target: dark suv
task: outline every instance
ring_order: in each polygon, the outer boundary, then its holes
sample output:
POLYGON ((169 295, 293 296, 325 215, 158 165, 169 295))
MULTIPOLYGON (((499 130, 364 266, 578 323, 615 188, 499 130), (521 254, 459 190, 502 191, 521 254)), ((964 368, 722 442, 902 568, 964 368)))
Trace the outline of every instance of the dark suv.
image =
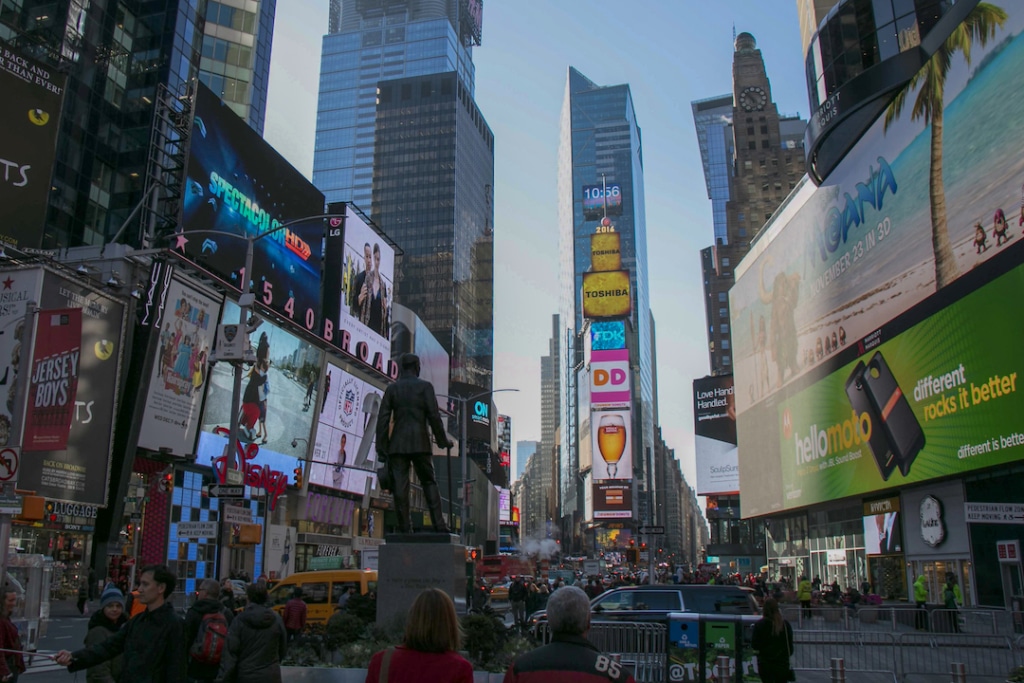
MULTIPOLYGON (((685 612, 709 615, 758 615, 758 607, 751 589, 733 585, 659 584, 653 585, 625 586, 609 590, 591 600, 592 622, 624 621, 629 622, 664 621, 670 612, 685 612)), ((529 626, 533 631, 540 623, 548 621, 546 611, 537 611, 529 617, 529 626)))

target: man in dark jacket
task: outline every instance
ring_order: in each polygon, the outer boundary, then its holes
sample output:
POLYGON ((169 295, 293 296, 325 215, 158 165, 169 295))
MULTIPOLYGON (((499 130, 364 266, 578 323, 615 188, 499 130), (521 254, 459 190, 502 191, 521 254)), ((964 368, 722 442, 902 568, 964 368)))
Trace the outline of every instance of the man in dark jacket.
POLYGON ((228 634, 228 644, 221 661, 219 673, 216 680, 220 683, 235 681, 247 683, 281 683, 280 663, 285 654, 287 645, 287 633, 281 617, 266 606, 267 590, 263 584, 251 584, 246 587, 248 605, 233 621, 228 634))
POLYGON ((620 683, 635 683, 633 677, 623 670, 618 662, 603 654, 586 638, 590 623, 590 602, 583 590, 574 586, 565 586, 552 593, 547 604, 548 623, 553 635, 550 643, 525 654, 516 659, 506 672, 504 683, 603 683, 609 681, 620 683))
POLYGON ((428 425, 433 434, 435 443, 443 449, 451 446, 441 421, 434 388, 430 382, 419 379, 420 361, 416 354, 406 353, 400 357, 400 375, 397 381, 388 386, 384 394, 377 419, 376 442, 379 456, 388 462, 394 477, 394 497, 400 532, 407 533, 412 531, 409 506, 410 464, 414 467, 424 492, 435 532, 448 533, 449 529, 443 518, 441 500, 431 459, 432 453, 428 425))
POLYGON ((171 603, 167 601, 176 584, 176 577, 164 566, 150 565, 142 570, 137 599, 146 606, 146 611, 133 618, 118 632, 99 644, 72 653, 66 650, 60 651, 55 658, 58 664, 68 667, 69 672, 85 669, 123 654, 123 659, 120 683, 186 683, 185 645, 182 620, 175 614, 171 603))
POLYGON ((517 576, 513 581, 508 590, 508 595, 512 610, 514 622, 517 627, 524 627, 526 619, 526 607, 527 589, 521 577, 517 576))
MULTIPOLYGON (((214 579, 205 579, 200 584, 197 594, 197 601, 189 608, 184 621, 184 634, 186 650, 189 650, 196 641, 204 618, 208 614, 219 613, 223 614, 228 625, 232 622, 234 615, 232 611, 226 608, 220 599, 220 584, 214 579)), ((219 663, 210 663, 200 662, 189 655, 188 659, 187 671, 189 678, 194 681, 212 681, 216 679, 219 669, 219 663)))

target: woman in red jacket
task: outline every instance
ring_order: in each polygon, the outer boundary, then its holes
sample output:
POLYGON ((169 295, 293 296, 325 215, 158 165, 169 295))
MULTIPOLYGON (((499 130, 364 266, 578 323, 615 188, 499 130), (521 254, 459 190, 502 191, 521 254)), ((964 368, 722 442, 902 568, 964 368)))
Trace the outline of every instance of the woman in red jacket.
POLYGON ((373 654, 367 673, 366 683, 473 683, 473 666, 457 653, 461 642, 461 633, 453 602, 445 592, 435 588, 431 588, 424 591, 417 597, 409 611, 402 645, 373 654))
POLYGON ((0 597, 2 601, 0 605, 0 648, 15 651, 0 653, 0 681, 7 683, 12 683, 17 681, 19 674, 24 673, 26 669, 21 651, 23 649, 17 627, 12 623, 11 618, 18 601, 18 593, 9 586, 5 586, 0 597))

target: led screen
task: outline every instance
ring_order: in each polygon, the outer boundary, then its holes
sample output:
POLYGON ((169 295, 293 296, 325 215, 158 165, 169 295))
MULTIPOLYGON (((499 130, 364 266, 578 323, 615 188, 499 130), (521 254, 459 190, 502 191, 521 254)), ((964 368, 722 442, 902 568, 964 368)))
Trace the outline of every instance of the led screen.
POLYGON ((737 493, 739 489, 739 475, 733 376, 727 375, 701 378, 693 382, 694 398, 695 442, 697 474, 697 495, 725 494, 737 493))
POLYGON ((617 216, 622 214, 622 192, 619 183, 609 183, 605 185, 585 185, 582 189, 582 204, 585 220, 598 220, 606 216, 617 216))
POLYGON ((616 480, 614 479, 631 480, 633 465, 631 435, 632 437, 631 411, 627 410, 616 410, 594 411, 591 415, 592 448, 593 456, 593 479, 597 481, 616 480))

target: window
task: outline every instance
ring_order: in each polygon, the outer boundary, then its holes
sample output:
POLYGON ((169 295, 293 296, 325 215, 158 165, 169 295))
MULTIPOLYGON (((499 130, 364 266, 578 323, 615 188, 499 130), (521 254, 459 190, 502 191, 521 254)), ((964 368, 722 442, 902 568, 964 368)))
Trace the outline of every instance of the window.
POLYGON ((720 318, 727 319, 728 319, 729 315, 727 307, 720 307, 719 310, 719 314, 720 318))
POLYGON ((640 610, 677 611, 680 609, 680 597, 678 591, 635 591, 635 609, 640 610))
POLYGON ((634 608, 634 593, 629 591, 619 591, 611 594, 598 602, 592 609, 593 612, 598 613, 605 611, 630 610, 634 608))
POLYGON ((718 301, 721 302, 726 302, 727 300, 727 294, 724 292, 719 292, 718 295, 718 301))
POLYGON ((729 350, 731 345, 730 340, 726 339, 722 339, 721 346, 722 350, 729 350))
POLYGON ((765 149, 769 149, 770 147, 770 141, 768 140, 762 140, 761 148, 765 149))
POLYGON ((729 257, 722 257, 722 265, 723 267, 727 267, 731 265, 731 263, 729 257))
POLYGON ((303 592, 303 599, 308 604, 326 604, 328 601, 328 585, 325 581, 321 583, 307 583, 302 586, 303 592))
POLYGON ((722 361, 724 366, 728 366, 731 365, 731 361, 730 356, 726 355, 722 357, 722 361))
POLYGON ((754 127, 752 126, 748 126, 747 129, 747 135, 751 135, 750 136, 754 135, 754 127))
POLYGON ((748 144, 748 149, 751 150, 755 150, 756 148, 756 141, 749 141, 748 144))
POLYGON ((721 334, 729 334, 729 325, 726 323, 724 323, 720 325, 720 330, 721 334))
POLYGON ((760 129, 761 134, 768 134, 768 129, 767 125, 762 125, 761 124, 760 129))

